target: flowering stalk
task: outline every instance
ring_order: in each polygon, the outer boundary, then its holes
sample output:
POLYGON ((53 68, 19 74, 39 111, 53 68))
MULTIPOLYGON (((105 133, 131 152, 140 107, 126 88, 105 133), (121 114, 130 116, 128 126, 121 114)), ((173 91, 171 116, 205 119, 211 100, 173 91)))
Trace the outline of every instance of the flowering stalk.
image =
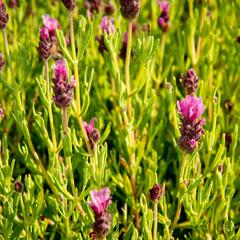
POLYGON ((74 72, 74 77, 76 81, 76 99, 77 109, 76 116, 83 135, 83 138, 84 140, 89 154, 93 153, 92 152, 89 141, 88 137, 84 128, 83 122, 81 116, 80 117, 81 107, 80 88, 80 84, 78 72, 78 60, 76 54, 75 40, 74 36, 73 19, 72 11, 69 11, 69 17, 70 35, 72 52, 74 63, 73 62, 74 72))
POLYGON ((49 119, 51 134, 53 146, 53 150, 56 160, 58 159, 57 148, 56 136, 54 124, 53 118, 52 105, 51 93, 49 77, 49 71, 48 60, 46 60, 44 61, 45 67, 46 82, 47 88, 47 93, 48 103, 47 107, 48 109, 49 119))
POLYGON ((164 187, 156 183, 150 191, 150 195, 151 199, 154 203, 153 218, 153 240, 157 240, 157 232, 158 216, 158 203, 160 199, 161 198, 162 198, 165 192, 164 187))

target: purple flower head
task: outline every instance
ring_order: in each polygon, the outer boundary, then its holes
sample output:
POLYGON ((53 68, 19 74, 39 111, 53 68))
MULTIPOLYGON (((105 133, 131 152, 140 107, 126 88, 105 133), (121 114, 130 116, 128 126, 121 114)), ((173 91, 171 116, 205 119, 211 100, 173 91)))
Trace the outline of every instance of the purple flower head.
POLYGON ((195 71, 193 70, 195 69, 190 69, 188 70, 187 70, 186 74, 182 75, 181 77, 183 85, 183 86, 185 89, 188 95, 194 95, 196 92, 198 87, 198 83, 199 79, 195 71))
POLYGON ((165 192, 165 190, 163 186, 159 184, 155 184, 152 188, 151 190, 150 188, 150 194, 151 200, 156 201, 157 201, 162 197, 164 196, 165 192))
POLYGON ((75 7, 76 3, 76 0, 62 0, 62 1, 64 5, 68 11, 73 11, 75 7))
POLYGON ((6 7, 4 3, 3 4, 2 0, 0 0, 0 29, 4 29, 8 26, 7 25, 9 18, 8 13, 6 11, 6 7))
POLYGON ((98 191, 94 190, 90 192, 91 197, 91 201, 88 203, 89 205, 92 209, 95 215, 99 215, 105 212, 106 212, 108 205, 111 204, 112 200, 111 202, 110 189, 106 187, 98 191))
POLYGON ((43 15, 42 17, 44 25, 48 30, 49 31, 49 35, 51 39, 54 38, 55 38, 56 34, 56 30, 59 26, 59 24, 57 20, 53 18, 52 18, 48 15, 43 15))
POLYGON ((68 71, 67 66, 65 60, 60 60, 56 61, 56 62, 53 68, 54 73, 54 77, 57 79, 61 79, 62 80, 67 81, 68 77, 68 71))
POLYGON ((164 0, 163 1, 159 1, 159 5, 161 10, 161 14, 159 18, 158 19, 158 23, 163 32, 166 32, 168 30, 169 26, 169 21, 170 17, 169 15, 170 3, 168 1, 164 0))
POLYGON ((94 128, 94 122, 96 119, 97 118, 93 118, 91 119, 89 124, 86 122, 83 123, 84 125, 85 130, 88 137, 90 141, 91 147, 92 147, 97 143, 100 138, 100 133, 98 129, 94 128))
POLYGON ((101 21, 100 26, 103 32, 105 31, 107 34, 111 34, 111 33, 115 32, 114 19, 112 18, 107 17, 109 16, 104 16, 101 21))
POLYGON ((91 17, 93 16, 95 12, 99 12, 100 9, 102 5, 102 0, 85 0, 84 3, 85 9, 86 7, 87 14, 89 18, 93 18, 91 17))
POLYGON ((94 128, 94 121, 97 119, 95 117, 91 119, 89 125, 88 123, 84 121, 83 125, 84 123, 84 126, 85 130, 88 136, 93 130, 94 128))
POLYGON ((185 99, 177 101, 177 105, 179 113, 182 115, 185 120, 194 121, 198 119, 202 114, 204 111, 204 106, 201 97, 199 98, 194 96, 188 95, 185 98, 185 99))
POLYGON ((40 38, 39 45, 37 49, 38 49, 39 57, 40 55, 41 59, 46 60, 51 56, 52 52, 52 48, 53 46, 50 40, 49 36, 49 32, 47 28, 43 26, 43 27, 40 28, 40 38))
POLYGON ((49 30, 45 27, 41 27, 39 31, 40 33, 40 40, 49 40, 49 30))
POLYGON ((53 80, 54 84, 53 91, 54 89, 54 100, 56 105, 61 108, 70 106, 72 101, 73 95, 73 90, 76 84, 76 82, 72 76, 72 78, 70 83, 68 83, 68 71, 67 66, 65 60, 57 60, 53 68, 54 74, 53 80))
POLYGON ((121 13, 124 18, 128 20, 131 20, 137 17, 139 13, 140 9, 140 5, 139 0, 119 0, 121 8, 121 13))

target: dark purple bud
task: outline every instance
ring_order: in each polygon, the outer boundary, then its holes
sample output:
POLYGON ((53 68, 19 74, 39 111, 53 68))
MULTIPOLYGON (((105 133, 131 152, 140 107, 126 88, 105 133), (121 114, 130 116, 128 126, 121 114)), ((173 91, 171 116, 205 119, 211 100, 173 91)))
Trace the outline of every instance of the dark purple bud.
POLYGON ((9 0, 8 4, 9 8, 13 8, 13 9, 17 7, 19 7, 19 0, 9 0))
POLYGON ((139 0, 119 0, 121 8, 121 13, 124 18, 128 20, 131 20, 137 17, 139 13, 140 9, 140 5, 139 0))
POLYGON ((239 37, 238 35, 236 39, 239 44, 240 44, 240 34, 239 37))
POLYGON ((100 133, 98 129, 94 128, 89 135, 89 137, 90 141, 94 144, 98 142, 100 138, 100 133))
POLYGON ((198 87, 198 81, 199 79, 197 75, 194 70, 195 69, 190 69, 185 73, 187 74, 182 75, 182 79, 183 87, 185 88, 188 95, 195 95, 196 91, 198 87))
POLYGON ((53 86, 54 94, 54 101, 57 106, 61 108, 70 106, 73 98, 73 92, 75 85, 75 81, 73 77, 72 78, 70 83, 68 83, 68 72, 65 60, 57 60, 55 64, 53 69, 54 71, 54 75, 53 79, 54 87, 53 86))
POLYGON ((62 1, 64 5, 68 11, 73 11, 76 5, 76 0, 62 0, 62 1))
POLYGON ((4 3, 3 4, 2 0, 0 0, 0 29, 4 29, 8 26, 7 25, 9 18, 8 13, 6 11, 6 7, 4 3))
POLYGON ((0 72, 1 72, 5 64, 2 54, 1 52, 0 54, 0 72))
POLYGON ((231 143, 232 143, 232 139, 231 132, 226 132, 225 135, 225 143, 227 150, 228 151, 229 151, 231 143))
POLYGON ((146 23, 142 25, 142 30, 143 32, 147 32, 149 35, 151 30, 151 25, 150 24, 146 24, 146 23))
POLYGON ((92 16, 95 12, 99 12, 100 9, 102 4, 102 0, 85 0, 84 3, 85 7, 87 11, 88 16, 91 17, 92 17, 92 16))
POLYGON ((157 185, 156 183, 150 191, 150 196, 152 201, 157 201, 164 196, 165 192, 165 190, 162 185, 158 184, 157 185))
POLYGON ((114 13, 115 9, 115 8, 112 2, 110 1, 105 7, 105 13, 108 15, 110 15, 114 13))
POLYGON ((50 40, 49 36, 49 32, 47 28, 46 27, 42 27, 40 30, 40 38, 39 45, 37 49, 38 49, 39 56, 40 56, 42 60, 48 60, 52 54, 52 50, 53 46, 52 42, 50 40))
POLYGON ((14 183, 14 187, 15 191, 21 193, 23 190, 23 185, 21 181, 17 181, 14 183))
POLYGON ((224 108, 225 112, 231 112, 233 108, 233 105, 231 101, 229 100, 225 100, 224 104, 224 108))
POLYGON ((223 165, 220 163, 218 166, 218 171, 221 175, 223 171, 223 165))
POLYGON ((105 44, 104 40, 104 36, 103 35, 100 37, 96 36, 96 42, 97 40, 99 45, 98 48, 99 52, 103 55, 105 50, 107 53, 108 51, 108 50, 105 44))

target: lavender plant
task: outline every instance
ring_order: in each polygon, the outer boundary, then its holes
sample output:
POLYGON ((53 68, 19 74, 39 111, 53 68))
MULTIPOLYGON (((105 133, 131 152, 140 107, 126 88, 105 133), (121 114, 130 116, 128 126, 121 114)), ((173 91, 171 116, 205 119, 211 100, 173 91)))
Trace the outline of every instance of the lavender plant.
POLYGON ((150 0, 116 0, 8 1, 0 0, 0 91, 0 239, 89 239, 100 240, 113 239, 136 240, 205 239, 230 240, 240 239, 239 198, 240 185, 238 178, 240 169, 239 158, 239 68, 240 52, 239 38, 240 32, 239 23, 240 1, 150 0))

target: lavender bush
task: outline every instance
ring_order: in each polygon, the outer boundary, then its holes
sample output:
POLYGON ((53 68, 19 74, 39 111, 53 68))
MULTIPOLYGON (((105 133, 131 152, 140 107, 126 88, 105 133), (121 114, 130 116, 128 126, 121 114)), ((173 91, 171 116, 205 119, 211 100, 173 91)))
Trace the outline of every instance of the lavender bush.
POLYGON ((181 1, 169 0, 110 0, 14 1, 0 0, 0 90, 0 239, 30 239, 159 240, 183 239, 200 240, 240 240, 240 183, 238 177, 240 173, 240 150, 238 130, 240 111, 239 103, 240 73, 240 28, 239 24, 240 2, 236 0, 185 0, 181 1))

